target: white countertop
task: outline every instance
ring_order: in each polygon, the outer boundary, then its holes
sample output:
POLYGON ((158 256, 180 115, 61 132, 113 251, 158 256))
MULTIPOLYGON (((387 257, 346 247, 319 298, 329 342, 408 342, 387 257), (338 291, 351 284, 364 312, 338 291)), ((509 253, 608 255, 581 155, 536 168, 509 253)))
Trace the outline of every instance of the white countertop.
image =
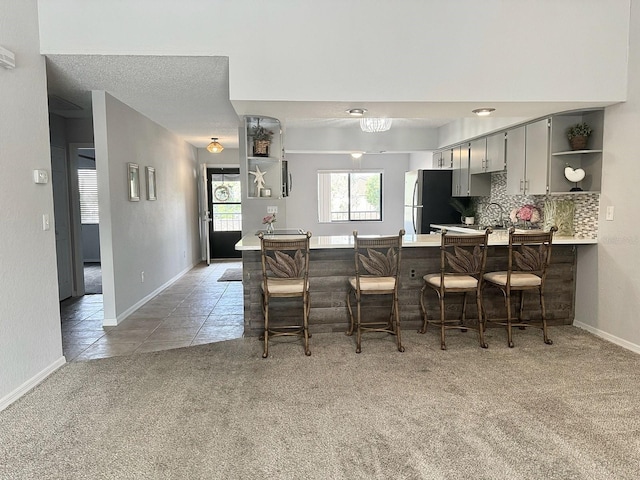
MULTIPOLYGON (((310 239, 310 249, 320 249, 353 248, 354 244, 352 235, 344 235, 342 236, 312 236, 310 239)), ((416 235, 406 234, 403 238, 403 248, 420 247, 438 247, 440 244, 440 234, 422 234, 416 235)), ((260 250, 260 241, 257 235, 246 235, 235 245, 235 249, 239 251, 251 251, 260 250)), ((554 236, 553 243, 568 245, 597 244, 597 239, 578 238, 573 236, 554 236)), ((500 230, 491 234, 489 238, 489 245, 508 245, 508 234, 506 230, 500 230)), ((298 236, 278 235, 273 238, 295 238, 298 236)), ((477 230, 465 229, 462 233, 478 232, 477 230)), ((446 227, 449 231, 453 231, 450 227, 446 227)))

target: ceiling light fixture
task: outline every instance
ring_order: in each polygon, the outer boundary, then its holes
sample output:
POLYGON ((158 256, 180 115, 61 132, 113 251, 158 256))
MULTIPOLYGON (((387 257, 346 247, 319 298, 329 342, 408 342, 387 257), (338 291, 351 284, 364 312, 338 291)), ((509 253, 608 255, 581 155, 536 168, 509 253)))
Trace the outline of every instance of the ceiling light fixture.
POLYGON ((367 111, 366 109, 360 108, 353 108, 355 109, 350 109, 346 111, 349 115, 359 117, 363 116, 367 111))
POLYGON ((472 113, 476 114, 478 116, 487 116, 491 114, 491 113, 495 111, 495 108, 478 108, 480 109, 476 109, 472 110, 472 113))
POLYGON ((206 148, 209 152, 214 153, 219 153, 223 151, 224 147, 218 142, 218 138, 216 138, 212 137, 212 141, 206 148))
POLYGON ((361 131, 369 133, 374 133, 388 131, 391 127, 392 119, 388 118, 361 118, 360 123, 361 131))
POLYGON ((350 154, 353 159, 359 159, 363 156, 363 152, 353 152, 350 154))

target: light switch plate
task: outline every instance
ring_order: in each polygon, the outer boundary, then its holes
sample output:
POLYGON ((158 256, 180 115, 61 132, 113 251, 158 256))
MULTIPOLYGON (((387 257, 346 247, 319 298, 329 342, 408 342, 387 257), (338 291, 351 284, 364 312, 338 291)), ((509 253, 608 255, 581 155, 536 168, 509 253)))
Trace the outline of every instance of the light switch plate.
POLYGON ((606 214, 605 219, 608 221, 613 221, 614 219, 614 206, 607 206, 606 210, 606 214))
POLYGON ((33 179, 36 184, 44 184, 48 183, 49 177, 47 170, 41 169, 37 169, 33 171, 33 179))

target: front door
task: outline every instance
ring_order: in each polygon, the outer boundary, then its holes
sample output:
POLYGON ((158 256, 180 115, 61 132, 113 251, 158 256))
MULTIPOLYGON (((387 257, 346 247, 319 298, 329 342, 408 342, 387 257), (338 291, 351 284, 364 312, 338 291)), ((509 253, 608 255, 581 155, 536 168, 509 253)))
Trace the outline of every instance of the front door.
POLYGON ((207 168, 207 187, 211 216, 209 237, 210 243, 210 258, 241 258, 241 252, 235 250, 235 245, 241 238, 242 225, 241 210, 241 189, 239 168, 217 168, 207 168))

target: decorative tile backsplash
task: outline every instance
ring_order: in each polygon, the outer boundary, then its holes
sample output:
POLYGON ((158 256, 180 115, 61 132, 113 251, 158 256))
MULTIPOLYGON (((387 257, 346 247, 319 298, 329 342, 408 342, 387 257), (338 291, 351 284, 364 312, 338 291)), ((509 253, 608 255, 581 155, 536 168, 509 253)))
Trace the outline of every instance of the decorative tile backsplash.
POLYGON ((597 238, 600 195, 592 193, 538 196, 532 195, 507 195, 506 190, 506 172, 491 173, 491 196, 476 197, 477 211, 477 217, 476 222, 481 225, 494 225, 499 223, 500 209, 495 206, 489 206, 490 203, 498 203, 502 208, 502 215, 504 220, 508 221, 511 210, 527 204, 532 204, 539 208, 544 217, 544 208, 545 200, 566 200, 574 202, 574 211, 573 228, 575 236, 581 238, 597 238))

